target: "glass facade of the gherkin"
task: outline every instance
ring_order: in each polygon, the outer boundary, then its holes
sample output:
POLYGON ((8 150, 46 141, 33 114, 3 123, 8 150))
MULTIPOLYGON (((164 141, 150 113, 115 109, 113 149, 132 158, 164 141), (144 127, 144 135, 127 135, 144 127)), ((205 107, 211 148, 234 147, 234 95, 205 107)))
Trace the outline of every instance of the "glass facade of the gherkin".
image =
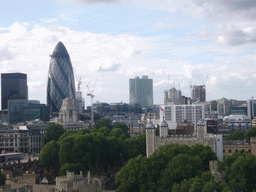
POLYGON ((74 75, 71 61, 68 53, 63 43, 59 42, 56 46, 54 50, 52 55, 50 55, 51 59, 50 60, 50 64, 48 76, 47 91, 47 104, 50 108, 50 112, 59 112, 60 109, 62 104, 62 100, 68 97, 74 100, 75 102, 75 86, 74 75))

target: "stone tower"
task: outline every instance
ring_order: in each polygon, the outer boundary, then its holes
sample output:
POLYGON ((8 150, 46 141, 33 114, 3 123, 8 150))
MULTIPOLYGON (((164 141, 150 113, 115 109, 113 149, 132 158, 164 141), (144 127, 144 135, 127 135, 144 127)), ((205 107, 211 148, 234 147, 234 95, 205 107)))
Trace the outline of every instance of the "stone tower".
POLYGON ((168 136, 168 124, 163 118, 163 120, 160 124, 160 138, 164 138, 168 136))
POLYGON ((155 135, 155 125, 151 122, 151 118, 150 120, 148 120, 146 127, 146 152, 147 158, 153 153, 155 149, 154 145, 155 135))
POLYGON ((67 98, 65 98, 62 103, 61 110, 60 108, 59 114, 58 123, 63 124, 77 123, 78 121, 77 112, 75 107, 75 103, 73 99, 67 98))

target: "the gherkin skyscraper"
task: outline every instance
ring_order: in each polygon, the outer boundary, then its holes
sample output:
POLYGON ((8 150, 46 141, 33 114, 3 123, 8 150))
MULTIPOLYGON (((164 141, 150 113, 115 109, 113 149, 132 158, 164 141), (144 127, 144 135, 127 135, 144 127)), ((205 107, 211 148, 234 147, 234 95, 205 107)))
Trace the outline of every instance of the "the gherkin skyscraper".
POLYGON ((56 46, 54 50, 52 55, 51 56, 48 76, 47 91, 47 105, 50 106, 50 111, 51 113, 55 112, 59 112, 60 109, 62 104, 62 100, 68 97, 74 100, 75 102, 75 86, 74 75, 71 61, 68 53, 63 43, 59 42, 56 46))

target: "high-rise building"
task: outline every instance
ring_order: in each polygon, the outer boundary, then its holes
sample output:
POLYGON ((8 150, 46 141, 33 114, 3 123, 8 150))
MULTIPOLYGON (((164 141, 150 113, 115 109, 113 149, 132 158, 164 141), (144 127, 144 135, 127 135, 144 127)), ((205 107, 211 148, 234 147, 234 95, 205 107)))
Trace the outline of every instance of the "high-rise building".
POLYGON ((205 85, 193 85, 192 88, 191 96, 192 100, 201 102, 205 102, 206 100, 206 96, 205 85))
POLYGON ((22 99, 27 100, 28 98, 27 76, 26 74, 20 73, 2 73, 1 76, 1 94, 2 106, 2 110, 7 109, 8 107, 8 100, 17 100, 22 99))
POLYGON ((188 98, 182 95, 181 90, 177 90, 175 87, 168 90, 165 90, 164 93, 164 104, 167 105, 172 104, 176 105, 181 104, 187 104, 188 102, 188 98))
POLYGON ((50 55, 51 59, 50 60, 50 64, 48 76, 47 93, 47 104, 50 108, 50 112, 59 112, 60 109, 62 104, 63 99, 67 98, 67 97, 72 99, 76 102, 75 90, 75 86, 74 75, 71 61, 68 53, 63 43, 59 42, 56 46, 54 50, 52 55, 50 55))
POLYGON ((153 106, 153 80, 148 78, 148 76, 142 76, 142 78, 139 78, 138 76, 133 79, 131 79, 129 80, 130 98, 130 104, 139 104, 143 106, 153 106))

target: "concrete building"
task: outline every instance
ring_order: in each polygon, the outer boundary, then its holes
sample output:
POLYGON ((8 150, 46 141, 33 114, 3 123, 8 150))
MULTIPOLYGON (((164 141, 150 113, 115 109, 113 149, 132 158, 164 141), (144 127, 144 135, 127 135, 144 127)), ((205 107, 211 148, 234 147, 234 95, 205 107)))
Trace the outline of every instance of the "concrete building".
POLYGON ((168 90, 165 90, 164 93, 164 105, 181 105, 188 104, 188 98, 182 95, 181 90, 177 90, 175 87, 168 90))
POLYGON ((133 79, 130 79, 129 82, 130 100, 130 104, 139 104, 143 106, 153 106, 153 80, 148 78, 149 77, 144 75, 142 78, 139 78, 138 76, 133 79))
POLYGON ((43 139, 44 133, 45 135, 45 130, 48 125, 42 121, 37 119, 29 122, 28 123, 23 125, 1 126, 0 129, 0 151, 15 152, 35 153, 39 153, 44 144, 43 139))
POLYGON ((47 104, 50 108, 50 113, 59 112, 60 109, 62 104, 62 100, 68 97, 72 99, 76 102, 75 87, 74 75, 71 61, 68 53, 63 43, 59 42, 56 46, 51 56, 48 76, 47 91, 47 104))
POLYGON ((194 130, 196 134, 196 125, 198 121, 206 119, 205 118, 205 109, 203 104, 193 104, 191 105, 164 105, 160 106, 160 119, 163 119, 163 117, 168 124, 169 129, 176 129, 176 127, 180 124, 184 122, 189 123, 193 123, 195 128, 194 130))
POLYGON ((250 100, 247 100, 247 110, 248 114, 247 114, 251 120, 252 119, 255 117, 256 117, 256 100, 252 99, 248 99, 250 100))
POLYGON ((212 150, 212 151, 216 153, 219 160, 222 161, 223 159, 223 140, 222 135, 208 134, 206 129, 206 125, 205 122, 201 121, 197 124, 197 130, 198 130, 197 134, 189 134, 181 135, 173 134, 169 135, 168 132, 169 126, 168 128, 168 123, 164 121, 161 122, 159 126, 159 136, 156 136, 156 129, 154 124, 149 120, 147 125, 146 126, 146 153, 147 157, 148 157, 161 146, 174 143, 183 144, 190 146, 197 144, 208 145, 212 150))
POLYGON ((8 100, 15 100, 19 99, 28 100, 28 94, 27 79, 27 75, 22 73, 2 73, 1 76, 1 96, 2 106, 2 110, 7 109, 8 109, 8 100))
POLYGON ((195 102, 199 101, 200 102, 205 102, 206 100, 206 94, 205 85, 193 85, 192 88, 191 95, 191 99, 195 101, 195 102))

